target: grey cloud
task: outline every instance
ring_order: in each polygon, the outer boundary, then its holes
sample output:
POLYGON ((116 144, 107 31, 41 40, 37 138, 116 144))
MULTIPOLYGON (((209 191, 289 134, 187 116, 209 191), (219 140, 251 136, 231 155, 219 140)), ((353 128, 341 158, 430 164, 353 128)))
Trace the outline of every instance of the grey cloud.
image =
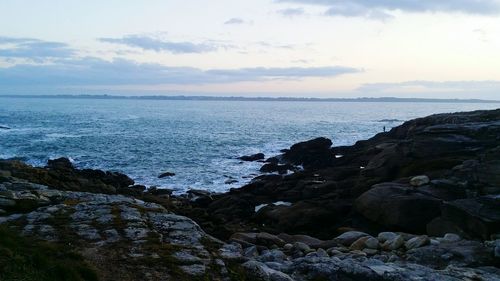
POLYGON ((305 13, 304 9, 302 8, 288 8, 286 9, 282 9, 277 11, 277 13, 278 13, 285 16, 295 16, 304 15, 305 13))
POLYGON ((74 55, 75 51, 66 44, 57 42, 44 41, 31 38, 22 38, 0 37, 0 57, 7 58, 18 58, 29 59, 38 61, 50 58, 66 58, 74 55))
POLYGON ((328 8, 326 12, 327 15, 354 16, 359 16, 377 18, 387 18, 387 12, 396 10, 408 12, 459 12, 467 14, 494 15, 500 13, 500 2, 497 0, 449 0, 445 1, 427 0, 400 0, 396 1, 386 0, 351 0, 347 1, 343 0, 276 0, 276 2, 287 3, 297 3, 311 5, 320 5, 328 8))
POLYGON ((225 47, 214 43, 209 42, 203 43, 181 42, 176 42, 166 41, 147 36, 139 35, 131 35, 120 38, 98 38, 99 41, 108 43, 125 45, 131 47, 139 48, 145 50, 150 50, 158 52, 165 51, 170 52, 175 54, 196 53, 203 53, 215 51, 220 48, 225 47))
POLYGON ((239 18, 232 18, 223 23, 227 25, 239 24, 243 24, 246 22, 243 19, 239 18))
POLYGON ((80 86, 103 85, 147 85, 170 84, 181 84, 190 85, 220 83, 230 83, 246 81, 263 81, 271 79, 299 79, 309 77, 332 77, 361 71, 357 69, 337 66, 327 67, 320 67, 264 68, 220 69, 206 70, 190 67, 172 67, 155 64, 138 63, 127 60, 119 59, 112 61, 107 61, 96 58, 85 58, 76 60, 65 60, 49 65, 40 65, 24 64, 0 69, 0 87, 27 86, 80 86))

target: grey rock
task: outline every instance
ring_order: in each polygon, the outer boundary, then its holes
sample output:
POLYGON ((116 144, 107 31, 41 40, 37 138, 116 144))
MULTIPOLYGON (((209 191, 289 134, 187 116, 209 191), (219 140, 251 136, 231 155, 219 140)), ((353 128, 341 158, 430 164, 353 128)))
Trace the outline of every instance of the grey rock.
POLYGON ((430 244, 430 240, 428 236, 424 235, 422 236, 415 237, 407 241, 405 244, 406 249, 412 249, 422 247, 427 245, 430 244))
POLYGON ((382 248, 385 250, 396 250, 402 247, 405 243, 405 241, 402 235, 397 235, 397 236, 389 240, 388 240, 382 244, 382 248))
POLYGON ((364 242, 366 248, 371 249, 378 249, 379 247, 379 243, 378 239, 371 237, 364 242))
POLYGON ((238 260, 242 259, 243 254, 243 250, 241 245, 237 243, 230 243, 232 244, 228 244, 222 245, 224 246, 219 249, 219 253, 222 258, 230 260, 238 260))
POLYGON ((349 246, 354 242, 360 238, 363 237, 369 236, 369 234, 363 232, 355 231, 348 231, 336 237, 334 240, 341 244, 345 246, 349 246))
POLYGON ((440 238, 436 239, 440 242, 451 243, 457 242, 461 240, 461 237, 459 235, 451 233, 447 233, 443 238, 440 238))
POLYGON ((380 232, 377 237, 380 242, 380 243, 384 243, 385 241, 394 239, 397 235, 396 233, 392 232, 380 232))
POLYGON ((293 242, 293 247, 296 249, 301 251, 304 252, 310 251, 311 249, 308 245, 302 242, 295 242, 294 244, 293 242))
POLYGON ((259 255, 258 250, 256 246, 252 246, 245 248, 243 252, 243 255, 248 258, 254 258, 258 256, 259 255))
POLYGON ((257 259, 258 261, 265 262, 283 262, 287 257, 283 252, 277 249, 275 249, 271 250, 263 251, 263 252, 257 259))
POLYGON ((264 264, 256 261, 248 261, 242 265, 250 277, 254 278, 249 280, 277 281, 294 281, 290 276, 284 273, 270 268, 264 264))

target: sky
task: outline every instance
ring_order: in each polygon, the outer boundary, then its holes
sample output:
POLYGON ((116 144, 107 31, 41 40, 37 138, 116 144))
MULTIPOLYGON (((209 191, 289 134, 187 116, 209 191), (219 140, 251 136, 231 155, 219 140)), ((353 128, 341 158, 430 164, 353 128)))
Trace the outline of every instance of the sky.
POLYGON ((380 0, 178 0, 1 0, 0 5, 0 95, 35 94, 182 95, 293 97, 401 97, 487 99, 500 100, 500 0, 400 0, 396 1, 380 0))

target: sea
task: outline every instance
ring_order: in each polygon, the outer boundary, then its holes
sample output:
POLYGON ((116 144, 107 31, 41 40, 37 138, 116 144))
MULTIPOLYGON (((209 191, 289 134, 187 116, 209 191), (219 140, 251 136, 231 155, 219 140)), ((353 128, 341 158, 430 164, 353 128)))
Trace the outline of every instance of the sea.
POLYGON ((0 97, 0 159, 16 158, 36 166, 44 166, 49 159, 68 157, 76 167, 117 171, 127 174, 139 184, 173 189, 177 193, 183 193, 190 189, 199 189, 221 192, 243 185, 259 174, 260 162, 241 162, 237 157, 262 152, 268 157, 279 154, 281 149, 287 148, 295 143, 321 136, 330 138, 335 146, 352 144, 398 125, 409 119, 440 113, 500 108, 499 103, 385 102, 270 101, 174 100, 43 98, 34 98, 0 97), (175 176, 161 179, 157 177, 164 172, 173 172, 175 176))

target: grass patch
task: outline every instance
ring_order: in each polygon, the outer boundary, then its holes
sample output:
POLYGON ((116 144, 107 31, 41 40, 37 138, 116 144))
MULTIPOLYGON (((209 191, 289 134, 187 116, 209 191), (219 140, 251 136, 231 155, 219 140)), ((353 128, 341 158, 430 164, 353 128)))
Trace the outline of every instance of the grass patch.
POLYGON ((61 245, 52 243, 38 241, 26 237, 22 237, 12 230, 4 226, 0 226, 0 280, 5 281, 72 281, 97 281, 98 277, 92 268, 84 261, 82 257, 69 249, 61 245))

